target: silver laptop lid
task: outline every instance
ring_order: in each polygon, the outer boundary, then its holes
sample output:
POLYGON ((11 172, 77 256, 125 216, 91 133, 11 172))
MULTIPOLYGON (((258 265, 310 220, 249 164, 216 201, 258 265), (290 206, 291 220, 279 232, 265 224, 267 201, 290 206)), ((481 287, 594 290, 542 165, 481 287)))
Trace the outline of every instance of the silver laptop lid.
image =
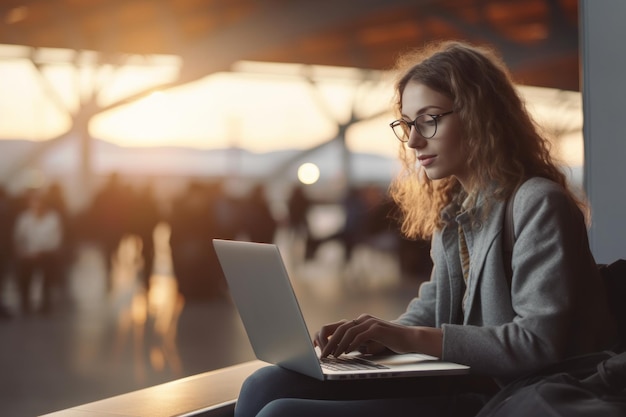
POLYGON ((318 379, 324 380, 323 374, 307 328, 279 251, 277 245, 214 239, 213 243, 232 296, 238 310, 252 347, 258 359, 284 367, 318 379))

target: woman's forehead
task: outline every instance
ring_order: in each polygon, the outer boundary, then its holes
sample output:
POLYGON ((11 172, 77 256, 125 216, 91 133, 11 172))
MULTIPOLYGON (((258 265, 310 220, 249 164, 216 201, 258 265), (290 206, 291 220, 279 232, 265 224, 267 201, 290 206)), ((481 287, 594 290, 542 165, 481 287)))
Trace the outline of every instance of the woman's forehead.
POLYGON ((452 104, 452 100, 445 95, 429 87, 422 83, 416 82, 409 82, 403 90, 401 98, 401 108, 403 113, 408 114, 416 114, 423 113, 431 109, 449 110, 449 108, 452 104))

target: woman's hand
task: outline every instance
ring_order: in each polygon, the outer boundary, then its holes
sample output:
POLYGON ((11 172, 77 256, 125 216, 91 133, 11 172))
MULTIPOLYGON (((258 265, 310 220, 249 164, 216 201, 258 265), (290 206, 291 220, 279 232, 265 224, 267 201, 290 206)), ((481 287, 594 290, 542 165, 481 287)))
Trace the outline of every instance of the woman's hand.
POLYGON ((412 326, 406 326, 389 322, 370 315, 362 315, 353 321, 343 320, 323 326, 321 330, 315 335, 314 343, 321 348, 321 356, 325 357, 330 355, 335 356, 357 350, 363 353, 375 354, 380 353, 386 348, 398 353, 418 352, 440 357, 442 352, 443 334, 440 329, 412 326))
MULTIPOLYGON (((316 333, 314 340, 314 344, 322 349, 322 358, 329 355, 334 353, 324 353, 324 349, 329 345, 329 340, 333 334, 335 334, 342 325, 355 326, 356 320, 349 321, 345 319, 334 323, 324 325, 320 331, 316 333)), ((359 350, 361 353, 374 354, 381 353, 387 348, 383 345, 374 341, 368 341, 361 345, 355 350, 359 350)))

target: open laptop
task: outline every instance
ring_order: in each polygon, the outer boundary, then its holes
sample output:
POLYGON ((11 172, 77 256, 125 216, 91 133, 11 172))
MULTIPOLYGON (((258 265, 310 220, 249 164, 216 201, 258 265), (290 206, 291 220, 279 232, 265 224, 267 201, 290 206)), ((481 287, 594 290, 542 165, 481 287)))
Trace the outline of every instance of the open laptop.
POLYGON ((214 239, 213 243, 220 263, 229 287, 231 296, 238 310, 252 347, 258 359, 322 380, 378 378, 466 374, 470 371, 468 366, 441 361, 434 357, 421 354, 410 354, 377 356, 367 355, 341 355, 339 364, 325 364, 325 359, 334 362, 333 358, 320 359, 318 353, 313 344, 277 245, 214 239), (368 362, 364 367, 362 363, 357 364, 360 370, 344 363, 353 360, 360 362, 368 362))

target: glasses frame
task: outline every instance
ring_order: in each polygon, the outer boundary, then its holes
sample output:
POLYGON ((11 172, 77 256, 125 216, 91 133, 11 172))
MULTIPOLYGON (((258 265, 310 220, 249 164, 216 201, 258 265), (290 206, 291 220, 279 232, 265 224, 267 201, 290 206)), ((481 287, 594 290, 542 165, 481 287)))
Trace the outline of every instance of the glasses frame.
POLYGON ((439 119, 447 115, 454 113, 454 110, 450 110, 450 111, 438 114, 423 114, 418 116, 412 121, 407 121, 403 119, 399 119, 392 122, 389 125, 394 133, 394 134, 401 142, 406 143, 409 141, 410 135, 410 131, 411 127, 415 128, 419 135, 426 139, 431 139, 435 136, 437 132, 438 124, 439 119), (434 120, 435 124, 435 128, 433 134, 430 136, 425 136, 420 130, 417 125, 417 121, 424 116, 430 116, 434 120), (395 131, 394 127, 402 125, 402 124, 406 124, 409 129, 409 134, 405 136, 400 137, 395 131))

